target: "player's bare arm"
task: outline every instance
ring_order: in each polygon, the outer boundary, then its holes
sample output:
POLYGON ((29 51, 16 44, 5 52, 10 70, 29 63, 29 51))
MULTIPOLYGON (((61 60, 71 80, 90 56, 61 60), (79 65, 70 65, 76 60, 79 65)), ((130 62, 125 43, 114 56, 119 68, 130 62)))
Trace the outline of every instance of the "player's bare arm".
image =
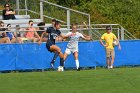
POLYGON ((44 35, 46 34, 47 37, 48 35, 48 33, 47 32, 43 32, 38 43, 39 45, 41 43, 44 35))
POLYGON ((92 39, 92 37, 87 35, 82 35, 85 37, 81 38, 87 41, 93 40, 92 39))
POLYGON ((107 45, 103 43, 102 39, 100 39, 100 42, 102 46, 106 47, 107 45))
POLYGON ((66 39, 70 36, 67 35, 64 35, 60 34, 60 37, 64 38, 62 39, 66 39))

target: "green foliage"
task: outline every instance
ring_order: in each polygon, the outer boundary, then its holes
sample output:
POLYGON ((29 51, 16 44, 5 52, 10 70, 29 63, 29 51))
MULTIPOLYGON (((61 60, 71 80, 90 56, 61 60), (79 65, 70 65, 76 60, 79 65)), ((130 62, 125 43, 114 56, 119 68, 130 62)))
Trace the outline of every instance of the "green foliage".
MULTIPOLYGON (((139 33, 140 28, 139 23, 140 25, 140 15, 139 17, 140 13, 139 11, 140 9, 140 1, 136 0, 103 0, 105 1, 101 0, 93 0, 91 3, 91 5, 94 7, 90 7, 92 11, 94 8, 99 13, 103 16, 101 17, 105 17, 112 23, 116 23, 120 24, 127 29, 134 35, 138 38, 140 38, 140 31, 139 33)), ((95 23, 100 21, 100 19, 98 20, 94 20, 94 24, 95 23)))
POLYGON ((84 12, 92 14, 91 15, 91 19, 92 23, 110 23, 119 24, 121 25, 129 31, 138 38, 140 39, 140 10, 140 1, 138 0, 48 0, 50 1, 61 5, 64 6, 79 10, 84 12))
POLYGON ((60 5, 64 5, 63 6, 72 8, 78 6, 85 6, 87 3, 93 1, 91 0, 48 0, 48 1, 56 3, 60 5))

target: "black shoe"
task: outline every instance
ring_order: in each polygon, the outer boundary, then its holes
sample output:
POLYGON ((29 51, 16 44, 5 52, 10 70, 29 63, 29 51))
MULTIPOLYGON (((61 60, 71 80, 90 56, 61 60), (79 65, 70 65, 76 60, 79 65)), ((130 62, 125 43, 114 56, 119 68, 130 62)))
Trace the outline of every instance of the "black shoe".
POLYGON ((54 69, 54 63, 51 62, 50 64, 53 69, 54 69))
POLYGON ((77 70, 78 71, 82 70, 81 69, 80 66, 77 70))

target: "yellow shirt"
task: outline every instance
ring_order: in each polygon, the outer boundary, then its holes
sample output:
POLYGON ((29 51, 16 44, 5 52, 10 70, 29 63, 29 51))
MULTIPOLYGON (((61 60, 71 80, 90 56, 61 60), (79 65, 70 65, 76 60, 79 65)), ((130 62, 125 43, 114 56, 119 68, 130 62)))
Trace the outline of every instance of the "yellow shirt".
POLYGON ((104 33, 101 38, 101 39, 105 40, 107 47, 105 48, 114 49, 113 44, 113 40, 116 39, 117 39, 115 35, 111 32, 112 33, 104 33))

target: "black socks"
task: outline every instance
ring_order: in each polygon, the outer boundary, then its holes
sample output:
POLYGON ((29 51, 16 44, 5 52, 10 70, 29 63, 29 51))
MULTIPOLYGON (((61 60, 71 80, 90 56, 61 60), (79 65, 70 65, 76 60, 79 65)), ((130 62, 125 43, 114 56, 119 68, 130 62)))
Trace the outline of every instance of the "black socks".
POLYGON ((60 58, 60 66, 64 66, 64 59, 62 58, 60 58))
POLYGON ((55 53, 51 62, 51 63, 55 63, 55 61, 59 54, 60 53, 56 52, 55 53))

